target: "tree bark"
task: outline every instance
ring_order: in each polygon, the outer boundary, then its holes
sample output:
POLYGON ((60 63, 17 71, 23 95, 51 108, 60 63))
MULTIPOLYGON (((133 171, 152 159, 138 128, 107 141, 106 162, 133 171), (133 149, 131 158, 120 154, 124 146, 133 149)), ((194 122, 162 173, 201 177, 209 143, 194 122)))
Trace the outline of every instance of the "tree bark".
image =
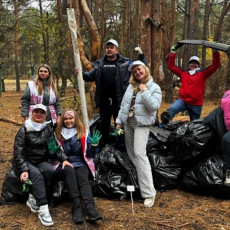
POLYGON ((159 75, 159 70, 161 59, 160 53, 161 49, 161 28, 159 24, 160 22, 160 0, 154 0, 152 4, 152 17, 156 23, 151 25, 151 69, 152 75, 155 81, 155 82, 159 83, 160 82, 159 75))
POLYGON ((89 9, 85 0, 81 0, 80 3, 85 19, 88 27, 92 42, 92 54, 91 61, 95 61, 99 58, 100 46, 100 39, 99 35, 98 30, 95 23, 91 13, 89 9))
POLYGON ((18 0, 14 0, 14 9, 15 23, 14 40, 14 46, 15 62, 16 79, 16 91, 20 91, 20 81, 19 66, 18 61, 19 63, 19 55, 18 38, 18 32, 19 34, 18 29, 19 25, 18 24, 18 4, 20 4, 16 1, 18 0))
MULTIPOLYGON (((211 3, 210 5, 210 0, 206 0, 205 9, 204 17, 203 30, 203 40, 207 40, 208 32, 209 19, 210 13, 210 9, 211 3)), ((203 46, 202 49, 202 66, 206 66, 206 47, 203 46)))
POLYGON ((220 42, 221 36, 221 32, 223 21, 224 18, 228 11, 229 11, 230 7, 230 3, 229 2, 228 4, 229 0, 225 0, 224 3, 223 8, 222 8, 220 17, 216 28, 214 37, 214 41, 216 41, 220 42))
POLYGON ((150 0, 142 0, 141 3, 141 38, 140 45, 142 50, 146 57, 147 61, 147 65, 151 70, 151 48, 150 50, 151 44, 151 26, 150 21, 151 17, 152 1, 150 0), (149 45, 146 45, 147 44, 149 45))
MULTIPOLYGON (((161 9, 162 7, 162 16, 163 30, 162 34, 163 50, 163 57, 164 57, 162 62, 163 62, 164 77, 165 89, 165 102, 168 103, 172 103, 173 101, 173 82, 172 84, 173 77, 173 73, 170 72, 167 65, 167 61, 165 58, 168 54, 170 50, 170 47, 173 45, 174 41, 172 37, 171 39, 171 36, 174 37, 171 33, 175 33, 173 31, 174 25, 170 26, 169 25, 168 19, 169 17, 168 5, 166 0, 162 0, 161 9)), ((171 14, 175 14, 175 10, 173 13, 173 9, 175 9, 175 6, 172 6, 172 10, 171 14)), ((175 17, 173 16, 171 16, 171 19, 175 17)), ((174 22, 175 21, 172 21, 172 25, 174 22)))
POLYGON ((134 46, 139 46, 140 44, 140 39, 139 41, 140 35, 140 0, 136 0, 135 13, 134 21, 133 26, 134 24, 133 32, 134 30, 133 37, 134 41, 133 39, 134 46))
MULTIPOLYGON (((199 0, 189 0, 187 1, 186 2, 186 12, 185 16, 186 20, 185 27, 185 38, 183 39, 198 39, 199 19, 199 0)), ((189 45, 184 47, 183 62, 183 68, 186 69, 189 58, 193 55, 197 55, 198 51, 198 46, 193 46, 189 45)))
POLYGON ((47 45, 46 36, 44 23, 43 12, 42 4, 42 0, 39 0, 39 5, 40 19, 42 27, 42 31, 41 34, 42 32, 43 46, 44 53, 43 56, 44 62, 48 64, 48 60, 47 45))

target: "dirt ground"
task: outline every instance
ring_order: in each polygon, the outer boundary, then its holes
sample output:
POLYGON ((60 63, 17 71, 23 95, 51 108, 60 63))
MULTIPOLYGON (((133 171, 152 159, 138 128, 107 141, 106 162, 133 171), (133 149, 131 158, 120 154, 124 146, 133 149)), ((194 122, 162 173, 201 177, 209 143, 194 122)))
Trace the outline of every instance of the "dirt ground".
MULTIPOLYGON (((95 197, 96 208, 103 217, 103 220, 93 225, 86 222, 84 224, 77 226, 72 222, 72 203, 63 203, 50 210, 54 221, 54 225, 48 229, 57 230, 92 229, 104 229, 108 230, 125 229, 134 229, 143 230, 147 229, 166 230, 174 229, 193 230, 226 230, 230 229, 230 201, 217 199, 212 197, 208 197, 196 195, 177 190, 170 190, 172 191, 160 192, 158 190, 154 207, 149 209, 143 207, 143 200, 134 200, 134 214, 132 210, 131 200, 124 200, 120 201, 114 200, 109 200, 95 197)), ((6 173, 11 165, 14 138, 21 124, 20 109, 20 99, 22 92, 9 91, 4 93, 0 99, 0 138, 1 142, 0 147, 0 193, 6 173)), ((32 213, 25 204, 15 204, 11 205, 0 205, 0 229, 9 230, 26 230, 24 229, 34 230, 47 229, 47 227, 42 226, 36 214, 32 213)), ((203 109, 202 117, 207 115, 219 105, 212 102, 205 102, 203 109)), ((168 108, 168 104, 162 104, 159 114, 168 108)))

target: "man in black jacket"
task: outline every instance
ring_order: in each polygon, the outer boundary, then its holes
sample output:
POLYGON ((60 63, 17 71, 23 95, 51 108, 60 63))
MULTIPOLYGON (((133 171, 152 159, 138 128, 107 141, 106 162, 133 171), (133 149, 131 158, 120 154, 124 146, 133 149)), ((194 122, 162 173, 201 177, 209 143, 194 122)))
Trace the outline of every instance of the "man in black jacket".
MULTIPOLYGON (((124 94, 129 83, 130 73, 128 69, 132 62, 129 58, 123 57, 119 52, 117 40, 111 39, 106 42, 106 49, 104 57, 96 61, 93 70, 89 72, 83 72, 83 80, 93 82, 94 80, 96 85, 95 98, 96 106, 99 110, 101 120, 101 124, 100 131, 102 135, 102 138, 100 142, 100 149, 108 143, 108 139, 111 122, 112 115, 115 123, 120 107, 121 102, 124 94)), ((140 47, 136 47, 135 50, 139 54, 138 59, 145 63, 145 59, 144 55, 141 50, 140 47)), ((78 74, 78 69, 75 69, 75 73, 78 74)))

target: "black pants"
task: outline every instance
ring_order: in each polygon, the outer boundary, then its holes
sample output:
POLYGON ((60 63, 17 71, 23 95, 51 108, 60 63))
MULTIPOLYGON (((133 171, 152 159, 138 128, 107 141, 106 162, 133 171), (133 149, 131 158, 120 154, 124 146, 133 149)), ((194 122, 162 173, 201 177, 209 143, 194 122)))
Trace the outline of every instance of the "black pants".
POLYGON ((88 177, 89 177, 89 169, 86 167, 81 167, 73 168, 70 166, 64 166, 66 167, 62 170, 61 171, 64 176, 64 178, 68 191, 70 199, 73 200, 79 199, 80 194, 83 200, 85 205, 92 203, 94 206, 94 203, 91 186, 90 185, 88 177))
POLYGON ((28 162, 29 172, 29 179, 31 180, 32 184, 31 191, 30 191, 34 196, 36 199, 37 205, 40 206, 47 204, 48 204, 46 191, 46 187, 48 187, 51 182, 54 175, 54 171, 53 167, 50 163, 46 162, 43 162, 35 166, 29 163, 28 162))
POLYGON ((111 117, 113 116, 114 121, 114 125, 118 115, 119 109, 120 109, 116 102, 109 99, 107 100, 102 100, 99 107, 100 116, 101 120, 101 124, 100 131, 102 135, 99 146, 101 150, 107 143, 108 145, 109 138, 108 140, 111 123, 111 117))

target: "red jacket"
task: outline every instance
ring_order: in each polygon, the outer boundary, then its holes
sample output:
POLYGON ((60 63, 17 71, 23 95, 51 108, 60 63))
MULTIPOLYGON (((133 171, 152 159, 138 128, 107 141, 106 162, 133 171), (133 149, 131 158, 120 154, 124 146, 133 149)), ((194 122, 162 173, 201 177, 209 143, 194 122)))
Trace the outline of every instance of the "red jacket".
POLYGON ((203 105, 203 101, 205 86, 206 81, 208 77, 209 77, 219 68, 220 64, 220 56, 219 52, 213 52, 213 58, 212 65, 211 65, 205 69, 202 69, 198 72, 193 75, 189 74, 188 70, 185 71, 176 66, 175 65, 175 61, 176 55, 175 53, 171 53, 169 57, 168 64, 168 66, 169 70, 175 74, 180 77, 181 83, 181 88, 179 94, 179 98, 183 100, 186 104, 191 105, 203 105))

